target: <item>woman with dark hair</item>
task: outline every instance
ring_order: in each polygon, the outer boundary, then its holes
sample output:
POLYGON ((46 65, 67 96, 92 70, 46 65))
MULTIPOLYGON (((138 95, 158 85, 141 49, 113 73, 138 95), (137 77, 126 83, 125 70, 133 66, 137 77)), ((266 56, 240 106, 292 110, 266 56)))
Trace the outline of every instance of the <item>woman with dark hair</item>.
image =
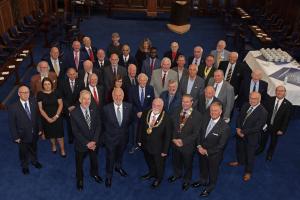
POLYGON ((50 78, 44 78, 42 82, 42 91, 38 92, 37 97, 38 105, 42 118, 42 125, 44 137, 47 139, 50 139, 52 152, 56 154, 56 140, 60 147, 61 153, 59 154, 63 157, 66 157, 66 154, 64 146, 64 137, 63 122, 61 114, 63 108, 63 104, 61 95, 58 91, 53 89, 53 84, 50 78))
POLYGON ((152 47, 152 43, 150 39, 148 38, 144 38, 141 42, 137 51, 135 55, 135 57, 137 65, 137 73, 138 75, 141 71, 142 65, 143 65, 143 61, 148 57, 150 52, 150 48, 152 47))
POLYGON ((113 102, 112 93, 112 92, 114 89, 115 88, 122 88, 122 89, 124 93, 124 97, 123 101, 126 101, 126 103, 128 99, 128 95, 125 85, 123 84, 123 80, 121 75, 117 75, 114 80, 114 84, 110 90, 108 92, 106 98, 106 102, 107 104, 113 102))

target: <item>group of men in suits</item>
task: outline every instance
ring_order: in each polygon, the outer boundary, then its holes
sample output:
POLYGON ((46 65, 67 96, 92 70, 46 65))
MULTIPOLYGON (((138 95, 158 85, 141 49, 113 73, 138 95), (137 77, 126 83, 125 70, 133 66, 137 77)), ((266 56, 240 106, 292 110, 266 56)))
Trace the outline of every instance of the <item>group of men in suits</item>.
POLYGON ((40 116, 34 99, 29 98, 30 88, 34 95, 41 90, 41 82, 44 77, 49 77, 61 92, 63 97, 64 111, 70 143, 75 143, 76 176, 78 189, 83 190, 83 160, 88 154, 91 161, 90 175, 98 183, 103 182, 98 172, 97 152, 100 146, 104 145, 106 152, 106 174, 105 183, 106 187, 111 187, 114 170, 124 177, 128 175, 122 166, 123 156, 127 146, 130 135, 132 140, 131 154, 141 147, 150 172, 141 177, 145 180, 155 178, 151 186, 157 188, 163 179, 165 160, 172 148, 172 157, 173 175, 167 179, 171 183, 182 177, 182 188, 185 192, 191 185, 195 187, 204 186, 201 196, 207 196, 215 187, 217 180, 219 167, 223 157, 223 153, 230 134, 229 123, 232 117, 234 105, 239 109, 236 131, 237 162, 228 163, 232 166, 245 165, 244 181, 250 180, 254 166, 255 154, 261 153, 265 148, 269 135, 271 135, 271 143, 267 153, 267 160, 271 160, 275 150, 278 137, 286 132, 292 109, 291 103, 285 98, 286 90, 284 86, 276 87, 276 97, 268 98, 267 92, 268 84, 261 80, 261 71, 253 70, 250 77, 248 68, 237 62, 239 55, 235 52, 229 52, 225 49, 226 45, 225 41, 218 41, 217 49, 204 58, 203 49, 199 46, 194 47, 194 55, 187 59, 188 68, 185 67, 186 58, 179 50, 178 42, 171 43, 171 50, 160 60, 157 55, 157 49, 152 46, 148 57, 144 60, 141 73, 137 75, 137 67, 134 59, 130 54, 130 48, 127 44, 120 46, 119 35, 113 34, 108 60, 103 49, 98 49, 93 46, 89 37, 84 37, 82 48, 79 41, 73 41, 71 52, 66 52, 63 60, 60 56, 59 49, 55 47, 51 48, 49 57, 37 65, 38 73, 31 78, 31 88, 22 85, 17 92, 21 100, 9 107, 9 118, 11 131, 15 142, 19 145, 22 170, 25 175, 29 173, 28 165, 30 161, 37 168, 41 168, 36 155, 38 137, 41 131, 40 116), (199 156, 200 172, 200 180, 191 184, 193 158, 196 152, 199 156), (117 77, 122 77, 123 89, 114 86, 117 77), (112 102, 105 101, 108 95, 112 95, 112 102), (128 97, 128 102, 124 102, 124 91, 128 97))

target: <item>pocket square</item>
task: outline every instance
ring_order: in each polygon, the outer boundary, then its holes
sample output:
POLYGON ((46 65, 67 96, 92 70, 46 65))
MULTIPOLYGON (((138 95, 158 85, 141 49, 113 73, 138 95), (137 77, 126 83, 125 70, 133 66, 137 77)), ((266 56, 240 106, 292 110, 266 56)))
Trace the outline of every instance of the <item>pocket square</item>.
POLYGON ((219 134, 213 133, 212 132, 213 135, 218 136, 219 136, 219 134))
POLYGON ((147 98, 150 98, 152 96, 148 95, 147 94, 147 98))

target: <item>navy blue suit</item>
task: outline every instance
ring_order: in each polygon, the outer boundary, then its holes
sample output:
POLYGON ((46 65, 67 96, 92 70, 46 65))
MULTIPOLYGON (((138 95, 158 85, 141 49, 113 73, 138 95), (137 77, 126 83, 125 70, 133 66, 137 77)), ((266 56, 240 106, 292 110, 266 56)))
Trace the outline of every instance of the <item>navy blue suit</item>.
POLYGON ((121 126, 119 125, 114 107, 114 103, 107 104, 103 108, 103 115, 105 131, 104 132, 104 142, 106 149, 106 177, 110 179, 112 178, 113 168, 119 169, 121 168, 123 156, 128 140, 129 127, 132 120, 132 105, 123 101, 122 107, 123 105, 123 114, 121 126))
POLYGON ((161 93, 160 98, 162 98, 164 102, 164 111, 170 115, 172 115, 178 108, 179 107, 181 106, 181 97, 179 93, 177 91, 176 93, 169 106, 168 107, 169 97, 169 92, 167 91, 165 91, 161 93))
POLYGON ((29 99, 29 107, 31 115, 31 120, 28 116, 21 102, 19 101, 13 104, 8 107, 9 121, 9 126, 13 141, 20 139, 21 141, 19 145, 19 152, 21 164, 22 168, 28 168, 29 161, 33 162, 37 162, 37 158, 36 154, 37 148, 38 134, 42 129, 41 124, 41 120, 37 105, 37 102, 33 99, 29 99))
POLYGON ((71 51, 69 51, 65 53, 64 61, 65 63, 66 68, 70 68, 72 67, 76 69, 76 71, 83 70, 83 63, 84 61, 89 59, 89 58, 85 52, 81 51, 80 50, 79 57, 79 62, 78 69, 76 68, 74 55, 73 50, 71 51))

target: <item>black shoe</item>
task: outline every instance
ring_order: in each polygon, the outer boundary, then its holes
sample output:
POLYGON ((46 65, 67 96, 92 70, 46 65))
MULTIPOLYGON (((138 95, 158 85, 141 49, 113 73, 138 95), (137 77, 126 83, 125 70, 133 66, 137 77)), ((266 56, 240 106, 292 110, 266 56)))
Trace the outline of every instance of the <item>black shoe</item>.
POLYGON ((195 188, 197 188, 203 185, 201 182, 202 181, 197 181, 193 183, 192 182, 192 187, 195 188))
POLYGON ((148 180, 154 177, 154 176, 149 173, 146 174, 142 176, 141 177, 142 180, 148 180))
POLYGON ((28 168, 22 168, 22 172, 24 175, 28 175, 30 173, 28 168))
POLYGON ((62 158, 66 158, 67 156, 67 154, 60 154, 62 158))
POLYGON ((209 194, 210 192, 205 189, 201 192, 200 196, 202 197, 206 197, 210 195, 209 194))
POLYGON ((167 181, 171 183, 176 181, 176 180, 181 178, 181 176, 177 177, 175 176, 171 176, 167 179, 169 180, 167 181))
POLYGON ((121 168, 117 169, 116 167, 115 171, 119 173, 120 175, 124 177, 128 176, 128 175, 125 170, 124 170, 121 168))
POLYGON ((110 188, 112 184, 112 179, 110 178, 106 178, 105 182, 105 186, 108 188, 110 188))
POLYGON ((272 155, 267 155, 266 160, 267 161, 272 161, 272 155))
POLYGON ((37 162, 31 164, 33 165, 33 166, 38 169, 41 169, 42 167, 41 163, 37 162))
POLYGON ((57 150, 52 150, 52 153, 55 154, 57 153, 57 150))
POLYGON ((104 182, 103 181, 101 177, 97 175, 91 177, 93 178, 95 182, 100 183, 104 182))
POLYGON ((152 183, 151 187, 154 189, 158 187, 159 187, 159 186, 161 182, 160 180, 156 180, 152 183))
POLYGON ((83 189, 83 181, 82 180, 78 180, 77 183, 77 189, 80 191, 84 190, 83 189))
POLYGON ((183 183, 182 188, 183 191, 187 191, 189 189, 190 185, 189 183, 183 183))

